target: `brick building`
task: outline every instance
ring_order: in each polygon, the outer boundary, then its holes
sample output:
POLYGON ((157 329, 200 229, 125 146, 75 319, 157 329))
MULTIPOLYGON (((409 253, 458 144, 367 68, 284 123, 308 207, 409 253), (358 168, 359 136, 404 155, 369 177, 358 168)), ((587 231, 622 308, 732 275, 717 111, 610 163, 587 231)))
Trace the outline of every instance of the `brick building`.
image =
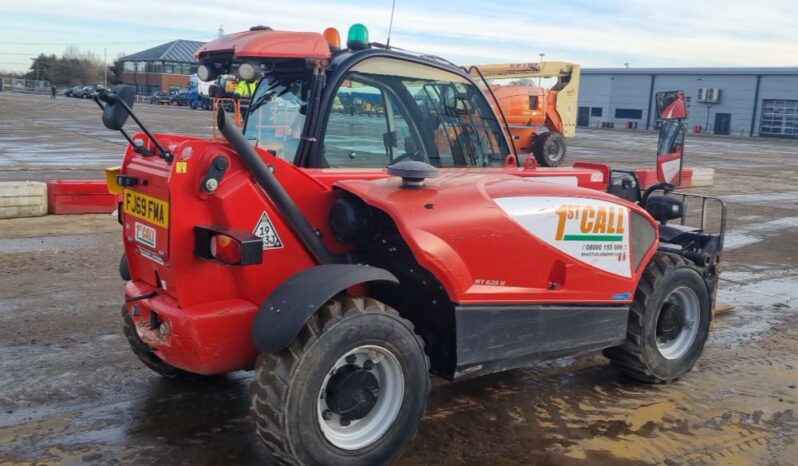
POLYGON ((195 52, 202 46, 204 42, 183 40, 175 40, 146 50, 123 57, 119 60, 123 63, 123 83, 136 86, 138 95, 150 95, 156 91, 166 92, 187 86, 190 74, 195 73, 198 64, 194 56, 195 52))

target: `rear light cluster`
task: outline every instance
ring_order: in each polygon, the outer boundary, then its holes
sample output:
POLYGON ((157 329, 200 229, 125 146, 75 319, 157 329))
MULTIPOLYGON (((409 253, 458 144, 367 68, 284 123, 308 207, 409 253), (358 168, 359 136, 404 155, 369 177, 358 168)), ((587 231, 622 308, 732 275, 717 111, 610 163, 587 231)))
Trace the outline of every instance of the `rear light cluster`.
POLYGON ((215 227, 202 227, 198 226, 194 228, 195 238, 195 256, 204 259, 228 265, 249 265, 262 263, 262 254, 263 246, 262 239, 248 232, 215 227))

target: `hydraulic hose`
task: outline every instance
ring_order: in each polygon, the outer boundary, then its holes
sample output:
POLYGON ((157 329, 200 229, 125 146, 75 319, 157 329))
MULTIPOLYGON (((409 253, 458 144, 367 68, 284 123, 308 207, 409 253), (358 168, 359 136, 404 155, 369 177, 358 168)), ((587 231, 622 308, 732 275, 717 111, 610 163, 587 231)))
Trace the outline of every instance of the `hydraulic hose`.
POLYGON ((332 256, 299 208, 243 134, 220 107, 217 113, 217 126, 221 133, 233 147, 259 185, 269 197, 288 224, 297 235, 306 248, 320 264, 333 263, 332 256))

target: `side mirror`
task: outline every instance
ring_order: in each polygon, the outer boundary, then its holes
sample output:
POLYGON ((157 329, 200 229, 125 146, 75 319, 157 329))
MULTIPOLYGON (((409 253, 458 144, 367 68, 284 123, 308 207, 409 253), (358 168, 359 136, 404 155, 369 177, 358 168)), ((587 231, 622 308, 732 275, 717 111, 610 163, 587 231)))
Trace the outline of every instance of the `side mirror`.
POLYGON ((111 92, 102 92, 98 95, 99 99, 106 103, 103 111, 102 120, 104 125, 111 130, 118 131, 122 129, 130 114, 130 110, 134 103, 136 92, 134 87, 129 85, 117 85, 112 88, 111 92))
POLYGON ((457 97, 457 93, 453 85, 449 85, 444 88, 443 93, 443 103, 444 107, 448 110, 452 110, 456 109, 458 100, 457 97))
POLYGON ((656 93, 655 97, 657 113, 662 120, 673 120, 684 119, 687 117, 687 113, 685 97, 683 91, 666 91, 656 93))
POLYGON ((684 142, 686 129, 686 125, 681 121, 675 120, 664 120, 660 129, 657 156, 657 178, 660 183, 666 183, 676 187, 680 186, 682 177, 682 164, 684 152, 684 142))

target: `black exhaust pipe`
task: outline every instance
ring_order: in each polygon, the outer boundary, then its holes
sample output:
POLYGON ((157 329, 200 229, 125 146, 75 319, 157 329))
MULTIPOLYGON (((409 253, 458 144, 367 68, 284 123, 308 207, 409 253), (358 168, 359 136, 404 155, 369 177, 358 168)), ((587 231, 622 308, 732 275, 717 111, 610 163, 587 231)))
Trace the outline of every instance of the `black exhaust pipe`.
POLYGON ((254 177, 260 186, 269 197, 292 229, 299 237, 303 244, 320 264, 326 264, 334 262, 331 254, 324 245, 296 204, 242 133, 224 112, 223 108, 219 107, 217 114, 217 126, 221 133, 232 146, 254 177))

